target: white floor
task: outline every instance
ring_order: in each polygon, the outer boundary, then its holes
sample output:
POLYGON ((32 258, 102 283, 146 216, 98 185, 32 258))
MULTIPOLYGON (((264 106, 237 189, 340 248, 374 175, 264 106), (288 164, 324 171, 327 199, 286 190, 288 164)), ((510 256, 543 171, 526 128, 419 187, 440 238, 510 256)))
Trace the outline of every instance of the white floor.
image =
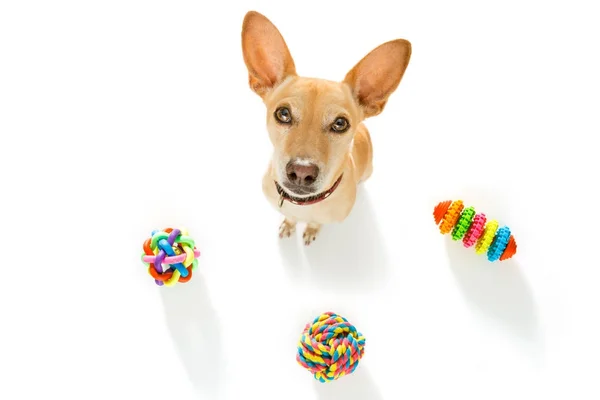
POLYGON ((0 399, 189 399, 383 400, 406 399, 599 399, 600 350, 598 231, 598 158, 600 70, 597 41, 600 33, 591 2, 504 1, 493 6, 474 1, 404 2, 246 2, 237 5, 183 1, 3 2, 0 6, 0 112, 2 187, 0 219, 4 280, 0 294, 0 399), (362 188, 355 210, 344 224, 326 227, 312 247, 304 248, 299 237, 281 242, 276 236, 281 217, 265 202, 260 182, 270 154, 263 105, 249 89, 240 44, 240 24, 248 9, 262 11, 280 27, 301 74, 339 80, 367 52, 382 42, 401 36, 413 42, 413 56, 403 81, 382 115, 368 122, 375 148, 375 174, 362 188), (305 324, 323 311, 334 311, 348 318, 366 337, 366 353, 355 373, 331 384, 319 384, 295 362, 296 343, 305 324), (444 199, 460 199, 511 227, 520 246, 515 260, 493 264, 438 233, 432 217, 433 206, 444 199), (191 282, 171 288, 156 287, 140 260, 143 242, 154 229, 186 226, 202 251, 199 268, 191 282))

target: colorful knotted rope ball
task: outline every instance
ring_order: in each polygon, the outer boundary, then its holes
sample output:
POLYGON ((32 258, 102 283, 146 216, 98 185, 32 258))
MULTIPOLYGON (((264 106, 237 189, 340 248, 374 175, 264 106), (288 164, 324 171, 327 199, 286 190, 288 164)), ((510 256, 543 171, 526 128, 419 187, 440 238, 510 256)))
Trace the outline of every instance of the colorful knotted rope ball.
POLYGON ((148 266, 148 272, 154 279, 157 285, 174 286, 177 282, 182 283, 188 282, 192 277, 192 272, 197 268, 200 252, 196 249, 194 240, 189 236, 187 231, 182 229, 177 229, 167 228, 163 231, 153 231, 150 238, 144 242, 143 247, 142 262, 148 266))
POLYGON ((507 226, 500 226, 497 220, 488 220, 484 213, 477 213, 473 207, 469 207, 465 208, 462 200, 452 201, 448 200, 439 203, 434 209, 433 215, 434 219, 442 234, 451 234, 452 239, 456 241, 462 240, 464 247, 468 248, 474 246, 476 254, 482 254, 487 253, 487 257, 490 262, 507 260, 516 254, 517 249, 517 245, 513 235, 507 226))
POLYGON ((297 362, 312 373, 316 379, 322 382, 328 382, 350 374, 356 369, 364 353, 365 339, 357 329, 344 318, 331 312, 327 312, 314 319, 312 323, 307 324, 298 343, 297 362))

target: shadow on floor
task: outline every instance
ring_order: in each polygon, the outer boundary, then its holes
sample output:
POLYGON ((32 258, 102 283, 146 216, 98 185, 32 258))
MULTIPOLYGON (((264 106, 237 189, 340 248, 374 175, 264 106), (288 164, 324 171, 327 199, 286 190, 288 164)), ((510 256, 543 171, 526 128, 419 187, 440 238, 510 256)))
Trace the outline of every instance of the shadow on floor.
POLYGON ((355 205, 351 213, 345 221, 341 223, 323 226, 317 240, 309 246, 305 246, 301 239, 304 226, 299 224, 295 237, 280 240, 280 250, 285 268, 292 277, 297 278, 301 275, 308 273, 310 277, 310 284, 329 290, 336 290, 340 292, 375 290, 385 284, 388 274, 388 258, 369 195, 364 189, 360 187, 355 205))
POLYGON ((535 304, 531 290, 521 271, 521 267, 514 258, 505 261, 492 263, 488 261, 486 255, 478 255, 473 248, 464 248, 461 242, 452 241, 448 234, 445 242, 451 270, 469 304, 475 309, 499 322, 511 332, 520 338, 534 343, 538 341, 538 320, 535 304))
POLYGON ((161 288, 161 296, 163 301, 167 324, 179 355, 199 398, 216 398, 218 394, 219 382, 221 378, 223 365, 221 335, 218 318, 210 302, 206 286, 202 276, 195 276, 192 280, 184 284, 178 284, 174 287, 168 288, 161 288))
POLYGON ((383 397, 372 378, 368 370, 364 367, 359 365, 354 373, 343 377, 335 381, 324 383, 315 380, 315 387, 318 400, 383 400, 383 397))

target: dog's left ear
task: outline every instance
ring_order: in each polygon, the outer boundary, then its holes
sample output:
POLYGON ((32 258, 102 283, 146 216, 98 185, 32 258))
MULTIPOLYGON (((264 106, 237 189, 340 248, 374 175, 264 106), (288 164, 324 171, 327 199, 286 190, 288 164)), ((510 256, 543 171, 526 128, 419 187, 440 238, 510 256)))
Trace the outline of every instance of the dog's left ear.
POLYGON ((355 65, 353 69, 348 72, 344 80, 352 89, 355 97, 362 108, 366 118, 374 116, 382 112, 389 97, 397 88, 409 63, 411 52, 411 44, 407 40, 397 39, 383 44, 374 49, 355 65))

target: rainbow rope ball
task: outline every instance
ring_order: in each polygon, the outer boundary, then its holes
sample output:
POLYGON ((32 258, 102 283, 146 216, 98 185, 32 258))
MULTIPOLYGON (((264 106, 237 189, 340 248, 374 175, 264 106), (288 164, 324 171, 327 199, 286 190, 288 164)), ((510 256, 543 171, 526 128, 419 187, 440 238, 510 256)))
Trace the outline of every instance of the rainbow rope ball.
POLYGON ((182 283, 188 282, 192 277, 192 271, 197 268, 200 252, 196 249, 194 240, 189 236, 187 231, 183 229, 177 229, 167 228, 163 231, 153 231, 150 238, 144 242, 143 247, 142 262, 148 266, 148 272, 154 279, 156 284, 160 286, 172 286, 179 282, 182 283))
POLYGON ((517 245, 515 239, 508 226, 500 226, 498 221, 494 219, 488 220, 484 213, 477 213, 473 207, 465 207, 462 200, 452 201, 448 200, 439 203, 434 209, 433 215, 435 221, 439 228, 441 234, 450 234, 454 241, 462 240, 464 247, 468 248, 474 246, 476 254, 483 254, 487 253, 487 259, 491 262, 507 260, 515 255, 517 251, 517 245))
POLYGON ((364 353, 365 339, 346 319, 332 312, 326 312, 313 320, 313 322, 306 325, 298 345, 297 362, 312 373, 316 379, 322 382, 333 381, 343 376, 351 374, 357 367, 364 353))

